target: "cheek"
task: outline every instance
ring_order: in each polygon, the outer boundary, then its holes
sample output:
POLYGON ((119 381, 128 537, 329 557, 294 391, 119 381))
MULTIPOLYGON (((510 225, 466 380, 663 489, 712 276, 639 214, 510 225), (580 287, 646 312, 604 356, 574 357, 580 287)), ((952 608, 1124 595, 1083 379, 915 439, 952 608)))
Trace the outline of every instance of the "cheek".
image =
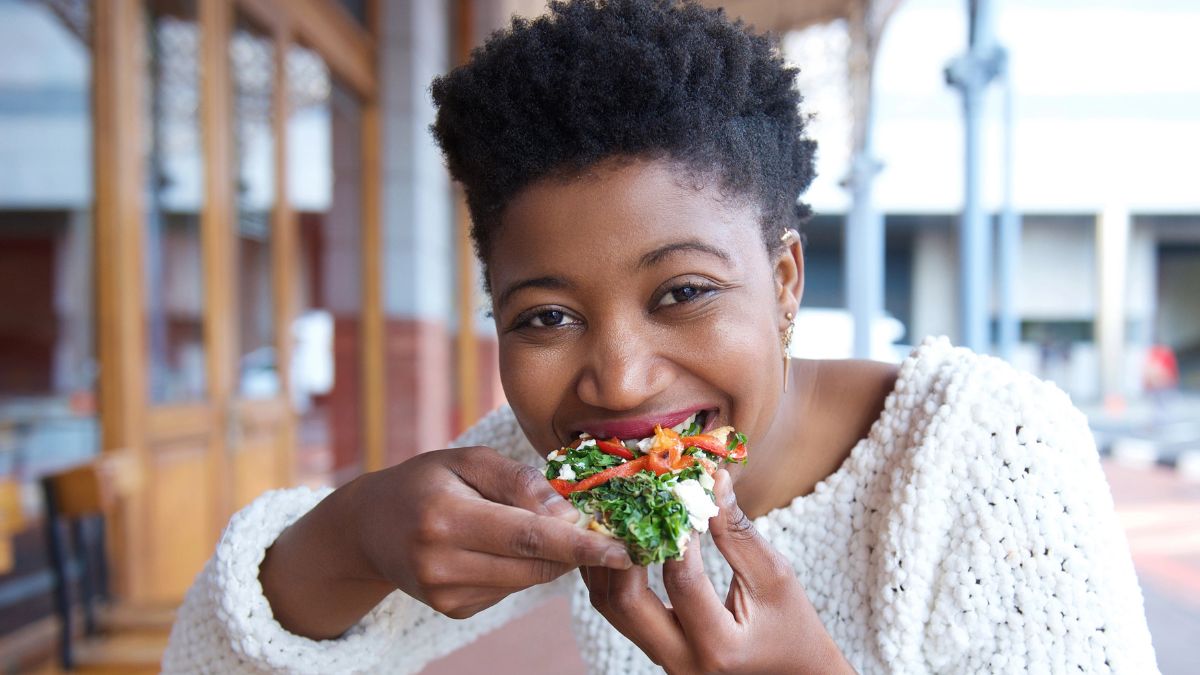
POLYGON ((713 324, 700 344, 706 344, 711 346, 701 351, 709 364, 707 368, 709 381, 718 382, 732 402, 731 421, 748 436, 764 434, 774 411, 777 396, 776 392, 782 385, 782 351, 773 338, 773 323, 770 316, 761 312, 742 311, 713 324))
POLYGON ((536 447, 556 442, 550 430, 555 409, 570 385, 572 357, 568 349, 537 347, 521 343, 519 339, 501 338, 499 346, 499 367, 502 386, 507 400, 520 424, 536 447))

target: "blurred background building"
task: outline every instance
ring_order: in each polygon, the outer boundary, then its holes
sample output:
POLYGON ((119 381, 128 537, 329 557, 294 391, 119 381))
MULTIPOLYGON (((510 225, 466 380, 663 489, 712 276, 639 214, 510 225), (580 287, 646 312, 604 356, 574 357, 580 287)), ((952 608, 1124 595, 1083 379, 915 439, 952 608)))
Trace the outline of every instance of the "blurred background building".
MULTIPOLYGON (((111 603, 146 617, 178 603, 231 514, 264 490, 296 484, 334 485, 440 446, 501 401, 494 338, 466 234, 465 214, 427 129, 434 115, 427 87, 513 14, 540 14, 540 0, 0 0, 0 671, 44 664, 59 634, 50 513, 71 510, 54 480, 73 475, 104 516, 111 603)), ((797 356, 900 358, 926 334, 944 334, 962 342, 971 311, 987 326, 977 346, 1062 385, 1091 416, 1102 450, 1146 464, 1200 469, 1200 144, 1200 6, 1187 0, 1009 0, 991 3, 989 46, 1003 46, 1002 75, 979 91, 977 157, 982 263, 963 266, 964 130, 962 96, 947 83, 946 67, 968 51, 970 15, 986 5, 963 0, 734 0, 708 2, 780 36, 784 56, 798 67, 819 150, 818 179, 807 196, 818 214, 807 229, 807 285, 797 336, 797 356), (966 276, 983 280, 982 302, 962 303, 966 276), (1004 206, 1014 217, 1016 240, 1001 235, 1004 206)), ((1176 474, 1112 475, 1129 497, 1136 555, 1139 525, 1153 524, 1144 562, 1182 592, 1156 640, 1159 646, 1200 626, 1200 492, 1176 474), (1159 546, 1164 521, 1182 534, 1159 546), (1153 509, 1164 494, 1171 517, 1153 509)), ((154 663, 162 626, 117 661, 118 672, 154 663)), ((69 547, 63 569, 73 591, 87 580, 86 565, 69 547)), ((428 669, 432 673, 471 670, 469 653, 428 669)), ((515 653, 512 672, 537 672, 538 663, 515 653)), ((499 650, 544 618, 483 648, 499 650)))

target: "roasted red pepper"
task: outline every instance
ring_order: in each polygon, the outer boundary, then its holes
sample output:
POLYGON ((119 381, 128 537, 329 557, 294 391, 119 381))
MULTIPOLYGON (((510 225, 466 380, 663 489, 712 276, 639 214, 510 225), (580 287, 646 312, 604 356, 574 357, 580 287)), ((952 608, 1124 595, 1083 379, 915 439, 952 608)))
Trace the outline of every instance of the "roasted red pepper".
POLYGON ((696 448, 730 461, 740 461, 746 458, 746 448, 744 443, 738 443, 731 452, 725 443, 721 443, 717 438, 707 434, 701 434, 693 436, 684 437, 680 440, 685 447, 696 448))
POLYGON ((549 482, 552 488, 562 496, 565 497, 569 495, 572 491, 573 484, 569 481, 560 479, 550 479, 549 482))
POLYGON ((555 490, 564 496, 575 492, 588 490, 603 484, 616 477, 629 477, 647 468, 647 457, 642 457, 607 469, 574 483, 555 479, 550 481, 555 490))
POLYGON ((629 460, 635 459, 633 453, 627 448, 617 438, 613 438, 608 440, 597 440, 596 445, 601 451, 607 454, 629 460))

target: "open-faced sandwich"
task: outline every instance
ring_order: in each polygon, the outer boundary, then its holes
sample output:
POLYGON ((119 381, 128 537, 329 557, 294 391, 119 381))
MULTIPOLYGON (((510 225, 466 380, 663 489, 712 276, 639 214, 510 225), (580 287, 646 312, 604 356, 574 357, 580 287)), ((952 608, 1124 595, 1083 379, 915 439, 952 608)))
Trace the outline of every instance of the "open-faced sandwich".
POLYGON ((747 451, 745 437, 728 426, 703 433, 694 415, 670 430, 656 425, 653 436, 638 440, 598 439, 583 433, 574 443, 548 454, 545 474, 554 489, 571 501, 581 513, 581 521, 590 528, 626 542, 631 559, 640 566, 682 558, 692 531, 706 532, 709 518, 718 512, 712 491, 714 484, 713 476, 722 462, 745 462, 747 451))

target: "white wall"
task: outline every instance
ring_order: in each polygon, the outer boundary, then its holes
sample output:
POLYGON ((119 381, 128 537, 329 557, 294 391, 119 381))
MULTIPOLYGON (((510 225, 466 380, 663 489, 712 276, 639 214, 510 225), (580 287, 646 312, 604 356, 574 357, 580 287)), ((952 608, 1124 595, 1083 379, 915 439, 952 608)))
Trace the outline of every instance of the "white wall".
POLYGON ((448 10, 444 3, 405 0, 383 3, 381 57, 383 142, 382 163, 382 203, 385 251, 383 270, 385 285, 385 307, 389 316, 429 319, 451 323, 453 319, 453 221, 451 185, 441 154, 428 130, 436 115, 429 90, 432 79, 449 68, 448 10))
POLYGON ((957 289, 953 281, 957 275, 955 243, 950 230, 939 228, 923 228, 916 233, 913 251, 913 263, 912 316, 909 337, 914 345, 927 335, 948 335, 952 341, 957 339, 957 289))

